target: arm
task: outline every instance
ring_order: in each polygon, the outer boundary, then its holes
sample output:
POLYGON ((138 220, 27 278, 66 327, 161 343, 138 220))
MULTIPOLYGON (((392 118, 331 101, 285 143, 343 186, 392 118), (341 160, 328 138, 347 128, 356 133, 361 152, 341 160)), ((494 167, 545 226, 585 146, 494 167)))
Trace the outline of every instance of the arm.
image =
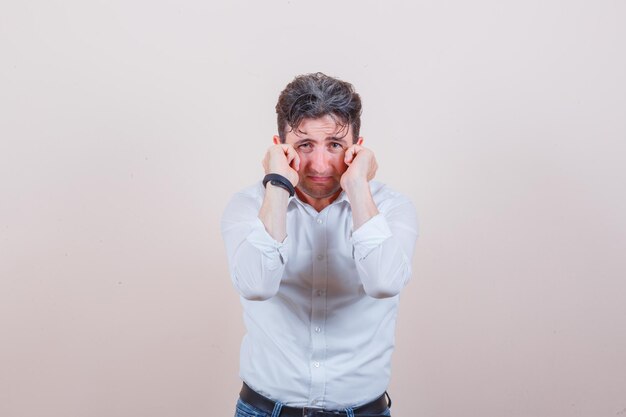
POLYGON ((353 145, 347 149, 344 157, 344 161, 348 167, 341 178, 341 187, 346 193, 351 205, 353 221, 353 230, 355 230, 379 213, 378 209, 372 197, 369 184, 369 181, 374 178, 378 166, 373 152, 365 147, 361 146, 363 139, 359 138, 357 145, 353 145))
MULTIPOLYGON (((262 206, 257 215, 264 225, 268 233, 276 240, 283 241, 286 237, 286 215, 288 200, 288 193, 283 189, 268 183, 266 189, 262 206)), ((294 148, 290 145, 276 143, 275 145, 269 148, 263 160, 264 169, 266 174, 273 173, 279 174, 285 177, 291 182, 294 187, 297 185, 299 179, 297 171, 299 167, 300 160, 298 155, 294 148)))
POLYGON ((342 187, 346 192, 351 205, 353 221, 353 229, 352 240, 357 270, 365 291, 369 295, 376 298, 391 297, 397 295, 408 281, 411 274, 411 261, 418 233, 417 219, 414 207, 407 199, 398 195, 390 196, 389 200, 384 202, 385 208, 377 206, 371 193, 369 182, 374 176, 377 169, 376 159, 372 151, 361 146, 362 140, 358 144, 351 147, 346 151, 345 162, 349 167, 341 178, 342 187))
POLYGON ((358 273, 366 293, 375 298, 383 298, 395 296, 400 292, 410 279, 412 258, 418 234, 418 223, 415 208, 409 200, 400 196, 392 198, 392 203, 388 206, 381 205, 381 213, 373 217, 358 229, 354 231, 351 238, 354 250, 354 257, 358 273))
POLYGON ((222 235, 225 245, 231 278, 234 286, 242 297, 252 300, 264 300, 272 297, 278 290, 287 258, 287 239, 281 242, 277 241, 268 233, 258 215, 262 203, 258 199, 246 194, 238 193, 231 200, 227 206, 222 217, 221 226, 222 235))
MULTIPOLYGON (((261 203, 252 197, 242 194, 235 195, 227 207, 222 218, 221 229, 226 248, 231 276, 234 286, 243 297, 252 300, 264 300, 272 297, 277 293, 287 259, 286 218, 288 199, 287 191, 268 183, 261 203)), ((263 163, 266 173, 278 173, 288 178, 296 186, 298 179, 297 170, 299 166, 299 159, 293 147, 286 145, 274 145, 267 150, 263 163)))

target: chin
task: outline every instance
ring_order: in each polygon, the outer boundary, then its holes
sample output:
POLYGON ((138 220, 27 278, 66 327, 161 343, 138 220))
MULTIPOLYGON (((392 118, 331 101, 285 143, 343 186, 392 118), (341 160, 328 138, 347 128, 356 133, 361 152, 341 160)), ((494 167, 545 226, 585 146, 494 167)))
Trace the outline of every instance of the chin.
POLYGON ((340 191, 341 187, 339 186, 331 188, 321 189, 314 187, 303 186, 305 187, 300 187, 300 189, 303 193, 312 198, 318 199, 327 198, 332 196, 340 191))

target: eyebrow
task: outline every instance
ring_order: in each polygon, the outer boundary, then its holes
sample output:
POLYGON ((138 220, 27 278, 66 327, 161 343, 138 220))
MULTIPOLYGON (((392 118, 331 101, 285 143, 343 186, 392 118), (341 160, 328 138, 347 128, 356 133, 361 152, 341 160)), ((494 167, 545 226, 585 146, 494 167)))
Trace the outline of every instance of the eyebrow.
MULTIPOLYGON (((323 140, 327 142, 332 141, 346 143, 345 139, 345 135, 344 137, 329 136, 323 140)), ((312 139, 308 138, 304 138, 295 142, 296 145, 309 141, 315 141, 312 139)))

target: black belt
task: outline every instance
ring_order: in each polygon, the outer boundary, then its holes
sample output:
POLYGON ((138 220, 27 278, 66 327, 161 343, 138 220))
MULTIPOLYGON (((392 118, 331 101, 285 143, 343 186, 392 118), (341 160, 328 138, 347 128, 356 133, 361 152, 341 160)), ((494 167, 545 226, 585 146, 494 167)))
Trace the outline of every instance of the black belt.
MULTIPOLYGON (((318 408, 311 408, 307 407, 303 408, 293 407, 283 405, 280 413, 280 417, 334 417, 348 415, 344 410, 331 411, 318 408)), ((252 406, 260 409, 270 414, 272 413, 276 403, 270 399, 265 397, 251 389, 248 385, 244 383, 240 393, 241 400, 252 406)), ((374 401, 352 409, 355 415, 362 414, 383 414, 392 403, 387 401, 388 394, 386 392, 374 401)))

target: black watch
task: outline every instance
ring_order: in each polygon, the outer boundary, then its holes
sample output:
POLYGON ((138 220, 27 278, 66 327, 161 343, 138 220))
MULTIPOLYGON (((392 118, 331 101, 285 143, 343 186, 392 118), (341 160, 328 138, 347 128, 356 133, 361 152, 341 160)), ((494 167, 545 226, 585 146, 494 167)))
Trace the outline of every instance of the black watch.
POLYGON ((270 173, 265 176, 263 180, 263 186, 266 187, 268 181, 273 185, 280 187, 288 191, 290 197, 293 197, 295 194, 295 189, 291 182, 285 177, 279 174, 270 173))

